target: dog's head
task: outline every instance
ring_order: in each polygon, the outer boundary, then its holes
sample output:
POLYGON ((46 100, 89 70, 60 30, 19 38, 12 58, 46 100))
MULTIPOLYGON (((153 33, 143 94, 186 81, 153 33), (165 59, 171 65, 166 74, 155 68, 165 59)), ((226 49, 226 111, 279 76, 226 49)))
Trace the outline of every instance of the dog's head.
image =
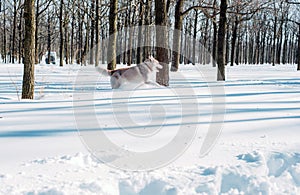
POLYGON ((145 62, 150 62, 153 66, 154 67, 155 67, 157 73, 158 71, 158 69, 162 69, 163 68, 161 64, 160 64, 158 60, 156 60, 151 54, 145 62))

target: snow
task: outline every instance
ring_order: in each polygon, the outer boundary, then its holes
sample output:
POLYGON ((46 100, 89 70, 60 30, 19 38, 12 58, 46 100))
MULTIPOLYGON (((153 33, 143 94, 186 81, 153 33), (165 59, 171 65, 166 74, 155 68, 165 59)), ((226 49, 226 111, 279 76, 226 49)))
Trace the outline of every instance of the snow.
MULTIPOLYGON (((95 83, 92 77, 82 85, 78 85, 78 76, 83 68, 75 64, 62 67, 54 65, 36 65, 36 83, 35 100, 20 100, 22 81, 22 65, 14 64, 0 64, 0 194, 116 194, 129 195, 164 194, 168 195, 181 194, 300 194, 300 135, 299 131, 300 121, 300 74, 294 65, 243 65, 227 68, 227 82, 214 82, 214 74, 216 70, 208 66, 181 66, 179 73, 171 73, 171 87, 167 88, 145 85, 135 90, 120 90, 114 91, 110 90, 109 78, 99 78, 95 83), (158 155, 141 162, 133 162, 131 168, 138 164, 137 171, 124 170, 124 158, 116 148, 104 148, 102 157, 106 163, 99 161, 99 155, 90 153, 93 149, 83 137, 88 134, 98 136, 99 129, 92 129, 95 121, 104 130, 104 134, 119 148, 125 151, 132 151, 136 154, 150 152, 169 145, 178 132, 195 128, 191 142, 164 154, 169 160, 161 164, 157 164, 163 157, 158 155), (222 131, 209 153, 201 158, 200 151, 211 124, 221 124, 222 131), (219 106, 222 102, 214 102, 213 95, 219 100, 224 92, 226 112, 223 124, 222 121, 222 112, 217 112, 215 119, 213 116, 214 103, 219 106), (183 101, 193 97, 188 94, 177 94, 181 92, 194 92, 195 101, 183 101), (91 127, 85 131, 79 131, 81 123, 76 119, 84 120, 83 127, 91 127), (91 107, 95 112, 95 120, 90 111, 91 107), (212 91, 220 86, 224 91, 212 91), (84 92, 85 96, 75 96, 79 92, 84 92), (157 166, 147 171, 142 171, 152 166, 157 166), (130 99, 123 98, 130 94, 130 99), (82 98, 79 102, 78 97, 82 98)), ((88 72, 93 75, 94 67, 87 67, 88 72)))

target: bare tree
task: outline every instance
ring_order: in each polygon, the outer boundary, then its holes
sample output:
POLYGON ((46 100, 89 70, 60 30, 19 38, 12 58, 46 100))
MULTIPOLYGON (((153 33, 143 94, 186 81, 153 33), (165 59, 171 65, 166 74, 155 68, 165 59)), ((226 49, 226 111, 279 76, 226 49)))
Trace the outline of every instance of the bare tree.
POLYGON ((175 21, 174 26, 173 43, 172 56, 172 60, 171 71, 175 72, 178 71, 179 61, 180 61, 181 41, 182 22, 183 22, 182 10, 184 3, 185 0, 178 0, 175 7, 175 21))
POLYGON ((34 97, 34 73, 35 51, 35 15, 34 0, 25 0, 24 3, 24 13, 25 27, 24 48, 24 69, 23 80, 22 95, 22 99, 33 99, 34 97))
MULTIPOLYGON (((297 65, 297 70, 300 71, 300 23, 299 21, 291 20, 290 18, 289 22, 290 21, 297 25, 298 27, 298 41, 297 56, 297 61, 298 67, 297 65)), ((291 0, 286 0, 285 2, 289 4, 298 6, 298 11, 299 9, 300 2, 291 0)), ((300 20, 299 17, 298 20, 300 20)))
POLYGON ((63 17, 64 5, 64 1, 62 0, 60 0, 59 17, 59 24, 60 40, 60 44, 59 51, 60 61, 59 65, 62 66, 64 65, 64 21, 63 17))
POLYGON ((167 31, 167 4, 166 0, 155 0, 155 11, 156 15, 155 15, 156 33, 156 54, 157 59, 161 64, 163 67, 157 74, 157 83, 164 86, 169 86, 169 64, 167 44, 168 40, 167 31))
POLYGON ((108 67, 106 67, 110 70, 114 70, 116 67, 116 50, 117 32, 117 17, 118 5, 118 1, 116 0, 110 0, 110 4, 109 19, 109 38, 108 49, 107 53, 108 67))
POLYGON ((99 61, 100 45, 100 26, 99 28, 100 24, 99 25, 100 17, 100 6, 101 0, 96 0, 96 6, 95 15, 96 13, 95 20, 95 35, 96 33, 95 38, 96 40, 95 45, 96 43, 95 57, 95 66, 98 66, 99 65, 99 61))
POLYGON ((228 8, 227 0, 221 0, 220 11, 219 27, 218 34, 218 48, 217 60, 218 68, 218 75, 217 80, 220 81, 225 81, 225 72, 226 58, 225 60, 226 54, 225 48, 226 42, 226 36, 227 16, 227 6, 228 8))
POLYGON ((40 1, 42 0, 36 0, 36 9, 35 20, 36 24, 35 25, 36 29, 35 34, 35 63, 38 64, 40 59, 39 60, 40 53, 38 43, 39 45, 39 29, 40 23, 39 25, 40 18, 44 12, 48 9, 50 5, 52 0, 48 0, 43 2, 40 1))

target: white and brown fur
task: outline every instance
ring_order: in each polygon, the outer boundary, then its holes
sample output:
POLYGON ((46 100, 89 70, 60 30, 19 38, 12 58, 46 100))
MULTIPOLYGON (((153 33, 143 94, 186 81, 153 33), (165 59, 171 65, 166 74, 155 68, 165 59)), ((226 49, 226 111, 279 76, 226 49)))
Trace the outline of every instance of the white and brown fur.
POLYGON ((97 66, 97 70, 103 75, 107 75, 110 76, 110 80, 111 86, 114 90, 115 89, 122 87, 127 87, 123 85, 135 85, 135 86, 143 84, 152 84, 159 85, 154 81, 153 80, 153 73, 155 73, 159 71, 162 67, 156 59, 151 56, 146 61, 136 66, 125 68, 113 70, 109 70, 98 67, 97 66))

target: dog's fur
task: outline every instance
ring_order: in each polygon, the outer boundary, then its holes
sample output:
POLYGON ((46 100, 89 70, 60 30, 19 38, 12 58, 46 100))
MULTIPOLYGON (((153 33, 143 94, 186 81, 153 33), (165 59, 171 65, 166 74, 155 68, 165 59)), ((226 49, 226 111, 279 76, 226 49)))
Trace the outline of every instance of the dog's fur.
POLYGON ((125 86, 123 85, 128 85, 132 84, 136 85, 145 84, 155 84, 157 85, 155 81, 152 80, 153 76, 153 73, 158 72, 162 67, 156 59, 151 56, 146 61, 136 66, 131 67, 127 68, 113 70, 109 70, 98 67, 97 68, 98 71, 103 75, 111 76, 110 77, 111 88, 115 89, 125 86))

